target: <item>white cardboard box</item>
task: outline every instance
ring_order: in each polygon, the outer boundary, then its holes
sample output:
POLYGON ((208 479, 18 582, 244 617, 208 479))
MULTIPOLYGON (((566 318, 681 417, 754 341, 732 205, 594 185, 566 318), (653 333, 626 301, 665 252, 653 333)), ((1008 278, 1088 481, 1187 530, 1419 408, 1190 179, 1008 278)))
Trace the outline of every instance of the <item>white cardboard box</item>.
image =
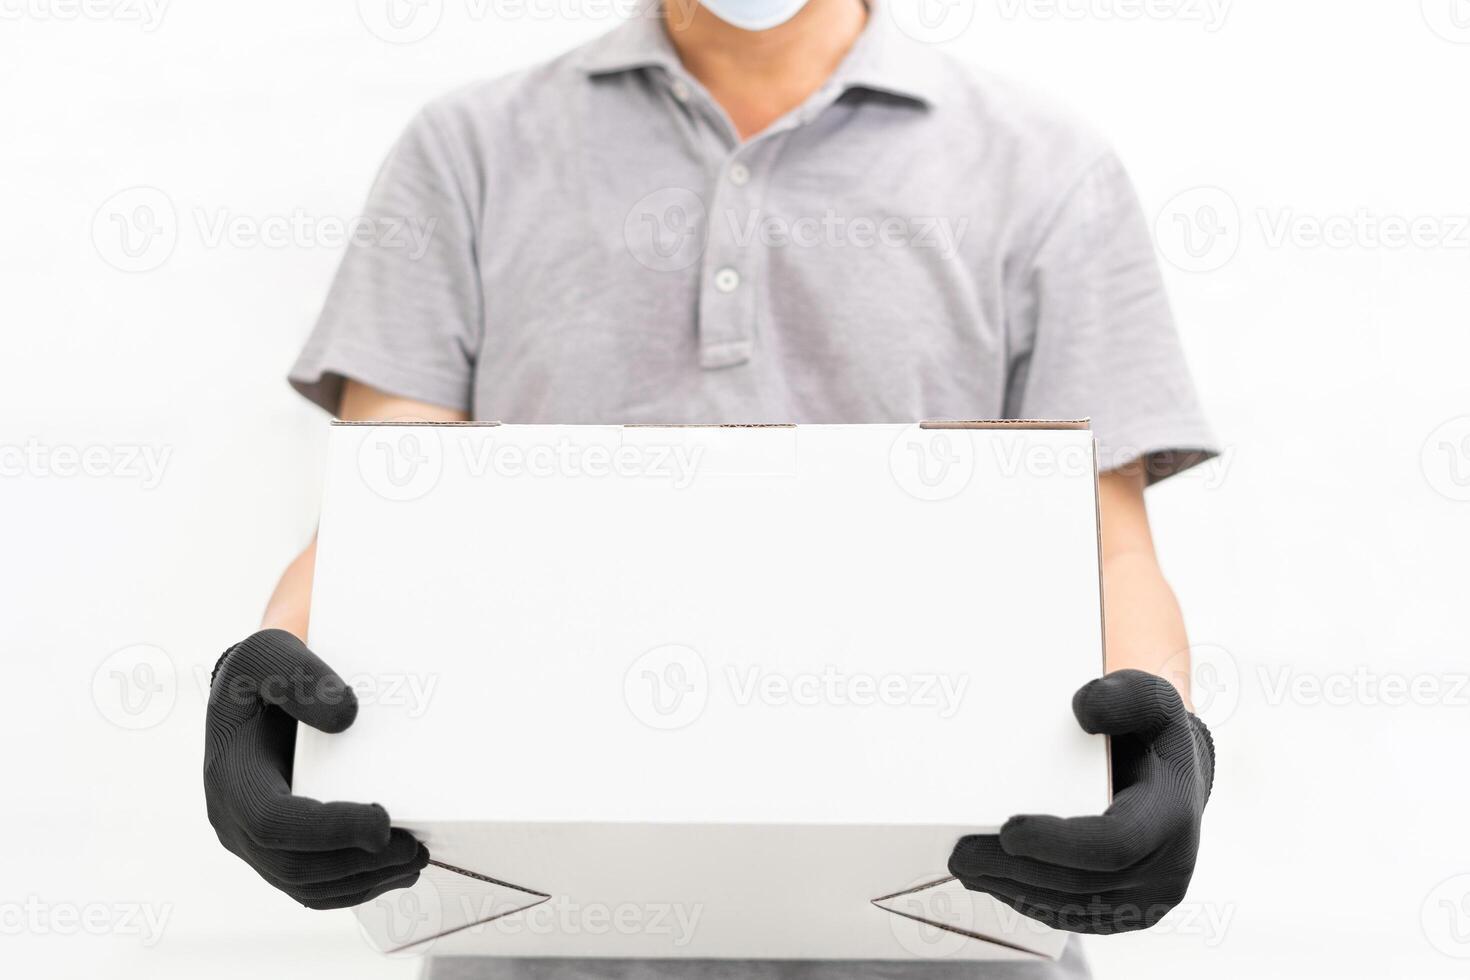
POLYGON ((1069 711, 1072 692, 1103 669, 1094 442, 1085 423, 936 423, 905 425, 711 427, 336 424, 332 426, 309 644, 357 688, 362 706, 355 727, 336 737, 300 730, 295 791, 316 798, 376 801, 426 840, 435 861, 416 884, 357 909, 362 928, 381 949, 516 956, 982 959, 1057 957, 1066 938, 951 880, 945 864, 959 835, 995 830, 1013 812, 1100 813, 1109 797, 1105 739, 1083 734, 1069 711))

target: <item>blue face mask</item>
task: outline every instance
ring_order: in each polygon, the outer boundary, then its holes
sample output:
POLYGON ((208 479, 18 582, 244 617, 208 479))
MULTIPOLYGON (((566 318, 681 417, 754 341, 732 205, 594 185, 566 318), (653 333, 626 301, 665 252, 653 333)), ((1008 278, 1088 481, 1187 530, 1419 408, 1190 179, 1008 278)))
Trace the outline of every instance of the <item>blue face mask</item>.
POLYGON ((802 9, 808 0, 700 0, 701 4, 715 16, 735 27, 749 31, 760 31, 773 28, 791 19, 802 9))

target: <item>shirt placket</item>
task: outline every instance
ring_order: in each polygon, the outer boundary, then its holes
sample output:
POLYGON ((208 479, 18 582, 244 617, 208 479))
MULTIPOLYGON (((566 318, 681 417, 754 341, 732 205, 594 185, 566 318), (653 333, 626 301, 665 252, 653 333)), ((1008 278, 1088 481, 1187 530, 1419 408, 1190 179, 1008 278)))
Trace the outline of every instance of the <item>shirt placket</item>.
POLYGON ((697 120, 719 138, 704 143, 711 148, 712 178, 706 202, 706 245, 700 266, 699 307, 697 313, 699 361, 703 369, 716 370, 747 363, 753 356, 761 307, 761 285, 768 259, 762 207, 772 165, 790 131, 811 121, 835 98, 835 85, 822 89, 803 105, 748 142, 740 143, 730 123, 705 92, 691 80, 676 74, 670 78, 671 93, 697 120))

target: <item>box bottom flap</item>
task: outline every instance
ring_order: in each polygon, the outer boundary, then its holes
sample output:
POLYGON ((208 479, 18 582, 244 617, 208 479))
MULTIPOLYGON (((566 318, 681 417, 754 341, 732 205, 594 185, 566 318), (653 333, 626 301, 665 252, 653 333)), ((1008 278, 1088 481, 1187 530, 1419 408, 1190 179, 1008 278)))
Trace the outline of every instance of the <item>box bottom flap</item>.
POLYGON ((915 826, 409 822, 407 826, 427 842, 434 859, 413 888, 391 892, 355 910, 362 931, 383 952, 530 957, 891 960, 1029 960, 1060 957, 1068 937, 1006 907, 989 896, 969 891, 943 871, 955 839, 974 828, 915 826))
POLYGON ((359 926, 373 946, 388 954, 428 952, 430 946, 455 932, 482 927, 550 900, 551 896, 432 859, 413 887, 390 892, 354 909, 359 926))
POLYGON ((974 941, 1055 960, 1062 955, 1067 939, 1066 934, 1023 916, 991 897, 970 892, 955 878, 947 877, 875 899, 873 905, 906 920, 906 924, 892 924, 895 931, 907 931, 906 946, 932 947, 936 956, 943 956, 945 948, 957 950, 974 941))

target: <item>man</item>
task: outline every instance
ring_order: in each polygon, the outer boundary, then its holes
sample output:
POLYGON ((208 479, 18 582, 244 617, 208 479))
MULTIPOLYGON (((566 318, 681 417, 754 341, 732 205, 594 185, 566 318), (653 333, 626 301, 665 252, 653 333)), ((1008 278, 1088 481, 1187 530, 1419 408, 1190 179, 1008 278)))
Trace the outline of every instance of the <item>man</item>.
MULTIPOLYGON (((1115 157, 1092 135, 998 80, 973 76, 894 29, 887 10, 852 0, 667 0, 590 45, 532 70, 458 92, 425 108, 390 155, 370 195, 368 217, 434 229, 424 252, 379 244, 350 249, 291 380, 301 393, 346 419, 498 420, 523 423, 888 422, 936 419, 1092 417, 1104 460, 1101 493, 1109 675, 1078 692, 1073 708, 1086 730, 1113 735, 1115 802, 1106 814, 1088 818, 1016 817, 999 834, 959 840, 950 864, 957 878, 1030 916, 1074 932, 1108 933, 1148 927, 1184 897, 1214 771, 1210 736, 1161 672, 1188 647, 1180 611, 1156 563, 1144 505, 1144 486, 1210 456, 1212 439, 1196 405, 1136 197, 1115 157)), ((310 547, 286 571, 258 632, 222 656, 212 687, 204 771, 210 817, 222 842, 276 886, 312 909, 351 906, 415 881, 428 852, 376 805, 316 802, 289 795, 290 760, 297 720, 335 733, 352 723, 356 700, 304 645, 314 552, 310 547)), ((828 964, 434 960, 431 975, 519 977, 547 973, 590 976, 1077 977, 1087 974, 1074 942, 1060 964, 828 964)))

